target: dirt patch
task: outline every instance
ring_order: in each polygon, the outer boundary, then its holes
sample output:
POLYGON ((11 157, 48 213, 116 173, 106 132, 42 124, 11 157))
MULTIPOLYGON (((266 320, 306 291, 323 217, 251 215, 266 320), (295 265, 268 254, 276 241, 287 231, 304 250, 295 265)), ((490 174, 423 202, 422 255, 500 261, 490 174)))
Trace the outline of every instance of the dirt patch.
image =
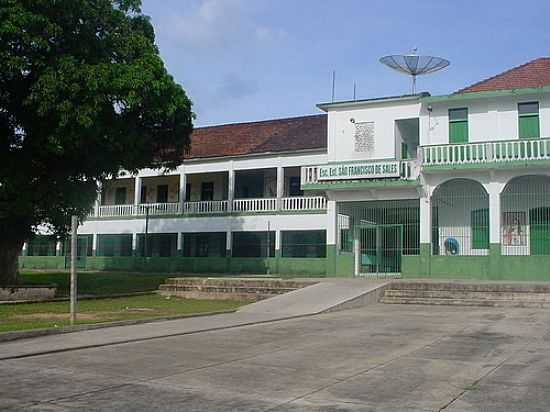
MULTIPOLYGON (((69 320, 70 316, 68 313, 50 313, 45 312, 41 313, 36 313, 21 315, 14 315, 10 317, 13 320, 69 320)), ((96 313, 90 312, 92 313, 78 313, 77 316, 79 321, 93 321, 105 318, 105 317, 111 315, 119 313, 117 312, 106 312, 96 313)))

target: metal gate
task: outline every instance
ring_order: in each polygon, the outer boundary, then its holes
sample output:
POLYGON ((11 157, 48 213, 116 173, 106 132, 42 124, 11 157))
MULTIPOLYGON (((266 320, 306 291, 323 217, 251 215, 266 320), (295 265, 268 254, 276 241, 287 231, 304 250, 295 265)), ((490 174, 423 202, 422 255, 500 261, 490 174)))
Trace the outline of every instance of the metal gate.
POLYGON ((358 232, 356 238, 359 244, 359 274, 399 274, 401 271, 401 260, 403 249, 403 224, 361 224, 358 228, 358 232))

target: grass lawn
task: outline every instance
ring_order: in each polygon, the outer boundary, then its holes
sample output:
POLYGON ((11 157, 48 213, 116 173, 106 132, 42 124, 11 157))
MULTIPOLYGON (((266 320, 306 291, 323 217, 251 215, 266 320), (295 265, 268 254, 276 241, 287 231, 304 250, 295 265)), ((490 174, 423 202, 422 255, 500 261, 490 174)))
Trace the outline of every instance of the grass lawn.
MULTIPOLYGON (((160 284, 164 283, 166 278, 178 276, 174 274, 142 273, 106 272, 83 272, 77 274, 78 290, 79 295, 110 296, 108 295, 119 294, 157 290, 160 284)), ((54 283, 58 285, 57 295, 61 297, 68 296, 70 287, 70 274, 66 272, 23 272, 18 275, 22 284, 49 284, 54 283)))
MULTIPOLYGON (((145 295, 117 298, 107 298, 83 300, 78 303, 78 310, 77 323, 82 324, 96 323, 123 320, 150 318, 217 311, 233 309, 250 302, 246 301, 224 300, 201 300, 177 298, 165 298, 153 293, 145 295)), ((0 332, 64 326, 69 325, 69 302, 55 302, 20 304, 6 304, 0 305, 0 332)))

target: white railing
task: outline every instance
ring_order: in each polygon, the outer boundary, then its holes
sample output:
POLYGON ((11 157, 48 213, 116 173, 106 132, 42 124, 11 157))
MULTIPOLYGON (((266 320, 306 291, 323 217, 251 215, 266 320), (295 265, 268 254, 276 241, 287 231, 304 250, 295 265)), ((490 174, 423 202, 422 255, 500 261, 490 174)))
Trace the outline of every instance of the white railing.
MULTIPOLYGON (((405 180, 414 180, 419 176, 420 166, 420 162, 416 159, 409 160, 403 160, 399 162, 399 168, 400 174, 399 178, 405 180)), ((314 184, 321 183, 323 182, 318 180, 318 171, 320 166, 305 166, 301 168, 301 184, 314 184)), ((380 180, 380 178, 368 179, 371 180, 380 180)), ((348 180, 357 180, 352 178, 351 178, 348 180)))
POLYGON ((291 211, 314 210, 322 210, 326 209, 326 198, 321 196, 317 196, 315 197, 285 197, 281 199, 281 209, 285 211, 291 211))
POLYGON ((465 164, 472 164, 488 162, 504 162, 522 160, 522 161, 537 160, 550 160, 550 139, 534 139, 522 140, 516 139, 516 140, 475 143, 456 145, 443 145, 425 146, 421 148, 422 152, 422 165, 442 165, 465 164))
POLYGON ((233 210, 236 212, 254 212, 273 211, 277 211, 277 198, 254 198, 252 199, 235 199, 233 202, 233 210))
POLYGON ((228 208, 228 200, 219 200, 217 201, 203 201, 185 202, 183 206, 183 214, 201 214, 222 213, 227 212, 228 208))
MULTIPOLYGON (((146 215, 148 210, 149 216, 173 215, 204 215, 220 213, 230 213, 229 204, 229 200, 218 200, 216 201, 203 201, 185 202, 182 209, 179 203, 156 203, 132 205, 106 205, 100 206, 97 215, 95 209, 89 214, 89 218, 98 218, 136 216, 142 217, 146 215)), ((279 206, 277 198, 269 198, 237 199, 233 200, 233 207, 232 212, 238 213, 245 212, 275 212, 279 210, 286 211, 299 211, 326 210, 326 198, 321 196, 305 197, 286 197, 282 198, 279 206)))
POLYGON ((134 214, 134 204, 125 204, 123 205, 104 205, 99 207, 98 217, 113 217, 130 216, 134 214))
POLYGON ((147 211, 149 215, 172 215, 179 214, 180 210, 179 203, 151 203, 147 204, 140 204, 136 205, 135 215, 146 215, 147 211))

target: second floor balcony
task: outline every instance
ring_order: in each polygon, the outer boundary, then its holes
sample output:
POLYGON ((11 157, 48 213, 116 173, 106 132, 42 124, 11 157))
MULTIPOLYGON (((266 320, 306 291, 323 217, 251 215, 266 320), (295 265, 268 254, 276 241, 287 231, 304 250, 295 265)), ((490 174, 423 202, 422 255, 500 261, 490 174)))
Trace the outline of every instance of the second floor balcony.
POLYGON ((107 182, 94 208, 89 215, 89 219, 116 218, 156 216, 183 217, 217 215, 271 213, 283 212, 288 213, 323 213, 326 209, 326 200, 324 196, 309 195, 300 189, 300 169, 296 167, 287 168, 257 169, 231 172, 227 171, 195 174, 146 177, 130 177, 107 182))
POLYGON ((537 139, 530 139, 500 140, 495 141, 458 144, 448 144, 424 146, 420 148, 420 156, 423 169, 428 170, 466 168, 512 167, 517 164, 522 165, 530 164, 534 166, 546 164, 550 159, 550 138, 537 139))

